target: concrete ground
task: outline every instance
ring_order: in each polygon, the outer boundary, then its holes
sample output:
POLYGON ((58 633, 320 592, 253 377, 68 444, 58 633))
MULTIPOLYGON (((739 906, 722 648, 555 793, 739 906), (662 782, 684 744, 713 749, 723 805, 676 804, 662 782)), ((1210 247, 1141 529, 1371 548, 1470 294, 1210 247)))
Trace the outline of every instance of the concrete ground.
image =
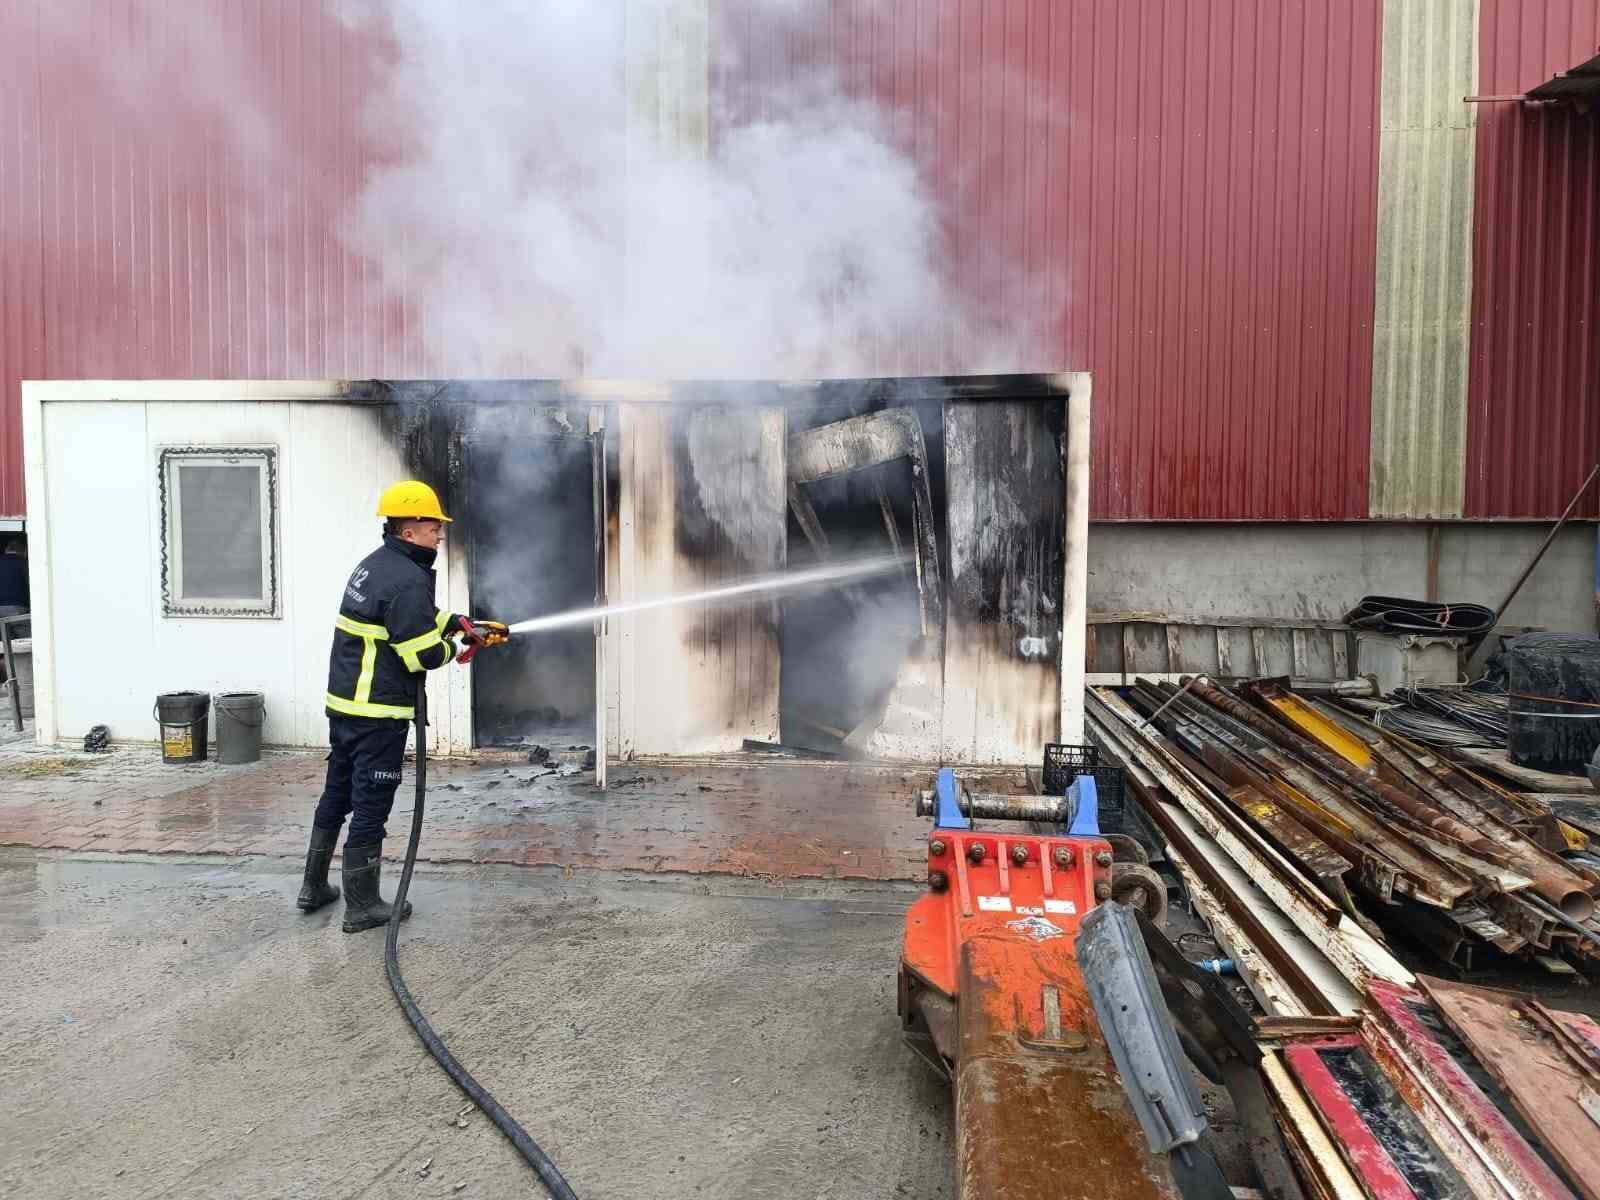
MULTIPOLYGON (((906 892, 874 883, 768 886, 726 876, 691 880, 499 867, 453 867, 418 875, 400 953, 417 1000, 457 1055, 552 1154, 582 1197, 936 1197, 952 1195, 949 1090, 899 1044, 893 983, 906 892)), ((351 937, 340 933, 338 905, 304 918, 291 908, 299 876, 288 863, 91 858, 17 848, 0 851, 0 938, 5 942, 6 1016, 0 1030, 0 1195, 22 1197, 496 1197, 541 1194, 520 1159, 426 1056, 392 1000, 382 972, 382 930, 351 937)))
MULTIPOLYGON (((949 1090, 899 1043, 894 984, 904 912, 925 874, 926 819, 913 816, 911 799, 930 774, 896 767, 735 759, 613 764, 609 789, 517 759, 432 764, 415 918, 406 927, 401 954, 418 1001, 456 1053, 555 1156, 583 1197, 935 1198, 953 1195, 949 1090)), ((291 908, 322 758, 281 752, 249 766, 163 764, 153 749, 121 746, 101 756, 14 744, 0 747, 0 938, 5 939, 7 1016, 0 1037, 0 1197, 491 1196, 540 1193, 515 1154, 465 1101, 420 1048, 382 977, 382 934, 342 935, 338 906, 304 919, 291 908)), ((1232 1179, 1249 1175, 1226 1093, 1203 1087, 1220 1159, 1232 1179)), ((390 824, 389 859, 401 855, 411 815, 410 769, 390 824)), ((1027 790, 1020 772, 968 776, 979 791, 1027 790)))
MULTIPOLYGON (((570 777, 513 755, 497 761, 430 762, 424 860, 753 877, 858 880, 919 879, 925 875, 926 820, 912 813, 915 791, 931 785, 931 772, 860 764, 760 760, 744 757, 613 764, 607 791, 596 789, 592 772, 570 777)), ((104 754, 16 745, 0 748, 0 843, 56 850, 301 858, 324 767, 321 754, 280 752, 244 766, 164 764, 153 747, 118 746, 104 754)), ((389 824, 389 858, 401 857, 413 807, 410 763, 389 824)), ((985 790, 1027 790, 1020 773, 973 776, 973 785, 985 790)))
MULTIPOLYGON (((557 1159, 583 1197, 938 1197, 952 1194, 949 1090, 899 1043, 894 984, 903 914, 923 873, 926 821, 912 815, 911 797, 927 775, 898 769, 736 760, 613 766, 610 790, 521 761, 433 763, 414 919, 406 925, 401 956, 418 1001, 458 1055, 557 1159)), ((488 1196, 541 1194, 519 1158, 425 1055, 390 995, 382 970, 382 932, 344 936, 338 905, 306 918, 292 908, 322 757, 284 752, 249 766, 164 765, 153 749, 121 746, 97 756, 12 742, 0 747, 0 915, 7 1016, 0 1037, 0 1197, 488 1196)), ((410 769, 390 824, 390 858, 402 853, 411 810, 410 769)), ((1025 780, 987 778, 984 788, 1025 787, 1025 780)))

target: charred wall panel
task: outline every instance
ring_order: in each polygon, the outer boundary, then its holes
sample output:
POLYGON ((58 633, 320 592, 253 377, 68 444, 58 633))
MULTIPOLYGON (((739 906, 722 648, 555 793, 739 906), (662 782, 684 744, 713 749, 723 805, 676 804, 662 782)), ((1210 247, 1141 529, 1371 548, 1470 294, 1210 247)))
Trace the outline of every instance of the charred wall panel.
MULTIPOLYGON (((478 424, 465 449, 471 599, 474 615, 512 621, 590 606, 595 593, 595 517, 592 488, 592 445, 581 414, 551 408, 500 410, 478 424)), ((549 744, 592 744, 596 695, 592 629, 586 625, 513 640, 510 645, 479 660, 473 669, 475 730, 477 745, 511 745, 526 740, 549 744)))
MULTIPOLYGON (((609 598, 615 603, 704 589, 722 582, 782 568, 786 549, 785 425, 781 407, 622 404, 618 406, 619 473, 618 578, 609 598)), ((777 604, 769 599, 737 604, 671 607, 612 618, 607 629, 618 664, 618 752, 622 755, 706 753, 739 749, 744 739, 778 740, 780 648, 777 604)))
POLYGON ((1060 723, 1060 665, 1065 548, 1063 456, 1063 406, 1058 402, 951 402, 945 416, 948 543, 951 575, 946 619, 942 756, 946 762, 1037 762, 1043 743, 1057 740, 1060 723))

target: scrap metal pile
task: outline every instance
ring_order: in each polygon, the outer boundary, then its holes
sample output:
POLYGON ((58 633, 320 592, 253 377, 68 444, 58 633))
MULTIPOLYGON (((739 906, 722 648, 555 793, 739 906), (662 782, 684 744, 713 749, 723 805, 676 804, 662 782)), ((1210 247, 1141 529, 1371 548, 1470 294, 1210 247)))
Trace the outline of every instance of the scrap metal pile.
POLYGON ((1505 747, 1509 732, 1509 698, 1503 689, 1498 691, 1479 690, 1479 684, 1468 687, 1431 687, 1399 688, 1389 695, 1389 703, 1369 702, 1375 724, 1410 740, 1434 747, 1505 747))
POLYGON ((1600 1027, 1587 1016, 1551 1010, 1531 998, 1415 974, 1390 949, 1402 938, 1462 968, 1488 947, 1563 972, 1600 965, 1600 924, 1594 917, 1600 875, 1589 869, 1584 836, 1529 796, 1513 792, 1333 700, 1294 693, 1277 681, 1223 687, 1198 677, 1179 684, 1142 681, 1127 689, 1091 688, 1087 695, 1088 732, 1104 758, 1124 767, 1125 782, 1186 884, 1194 908, 1229 955, 1265 1014, 1255 1020, 1261 1078, 1307 1196, 1323 1200, 1600 1200, 1600 1027))
POLYGON ((1286 1027, 1264 1044, 1261 1070, 1286 1141, 1310 1196, 1356 1200, 1577 1200, 1600 1200, 1600 1027, 1585 1015, 1553 1010, 1526 996, 1419 976, 1415 990, 1375 981, 1369 985, 1363 1017, 1321 1029, 1286 1027))
POLYGON ((1561 853, 1585 848, 1585 835, 1558 820, 1546 805, 1503 787, 1328 700, 1297 694, 1270 680, 1225 687, 1197 678, 1184 685, 1140 681, 1127 690, 1090 689, 1087 702, 1089 736, 1126 772, 1126 784, 1170 849, 1199 909, 1235 960, 1262 1007, 1271 1015, 1352 1014, 1371 979, 1409 987, 1413 976, 1391 953, 1385 936, 1399 935, 1466 969, 1484 949, 1533 958, 1553 970, 1571 971, 1568 959, 1600 956, 1600 925, 1594 918, 1600 874, 1561 853))

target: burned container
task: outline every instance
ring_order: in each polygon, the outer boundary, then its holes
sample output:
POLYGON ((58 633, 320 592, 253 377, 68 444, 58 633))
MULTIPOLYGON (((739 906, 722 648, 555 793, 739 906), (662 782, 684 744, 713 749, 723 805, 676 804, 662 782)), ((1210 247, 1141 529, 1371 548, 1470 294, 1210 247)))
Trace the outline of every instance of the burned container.
POLYGON ((259 761, 265 713, 264 694, 256 692, 232 692, 217 695, 214 702, 217 726, 217 760, 223 764, 241 764, 259 761))
POLYGON ((1584 769, 1600 745, 1600 638, 1555 633, 1529 634, 1513 640, 1507 653, 1510 698, 1508 748, 1512 763, 1544 771, 1576 773, 1584 769))
POLYGON ((158 723, 163 762, 183 764, 206 760, 210 699, 208 692, 181 691, 157 695, 154 715, 158 723))

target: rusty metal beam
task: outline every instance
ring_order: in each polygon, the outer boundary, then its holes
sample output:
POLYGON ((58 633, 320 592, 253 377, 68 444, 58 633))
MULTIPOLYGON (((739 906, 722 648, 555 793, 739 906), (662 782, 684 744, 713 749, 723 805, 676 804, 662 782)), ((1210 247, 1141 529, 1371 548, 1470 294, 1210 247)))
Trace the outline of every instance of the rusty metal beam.
POLYGON ((1512 1200, 1574 1200, 1571 1192, 1543 1159, 1527 1143, 1491 1099, 1477 1085, 1439 1038, 1419 1017, 1420 998, 1409 991, 1376 984, 1369 992, 1369 1004, 1361 1035, 1379 1064, 1477 1195, 1512 1200))
MULTIPOLYGON (((1596 910, 1590 882, 1545 852, 1514 838, 1494 838, 1439 806, 1436 801, 1370 775, 1319 743, 1275 721, 1237 697, 1200 680, 1193 689, 1206 700, 1352 788, 1372 794, 1432 831, 1437 836, 1456 843, 1483 860, 1511 867, 1530 878, 1535 891, 1574 920, 1585 920, 1596 910)), ((1244 693, 1261 698, 1264 703, 1283 696, 1281 690, 1270 684, 1245 685, 1244 693)))
POLYGON ((1207 785, 1205 781, 1184 765, 1184 753, 1156 728, 1141 725, 1140 715, 1113 693, 1098 691, 1091 693, 1095 701, 1128 726, 1126 731, 1118 729, 1113 732, 1129 750, 1144 749, 1147 764, 1170 794, 1179 800, 1212 836, 1221 840, 1218 827, 1257 863, 1291 888, 1314 910, 1320 911, 1325 922, 1338 923, 1338 906, 1326 896, 1299 864, 1276 848, 1262 834, 1207 785))
MULTIPOLYGON (((1231 916, 1256 952, 1270 965, 1274 977, 1282 981, 1299 1009, 1307 1013, 1331 1015, 1354 1011, 1360 995, 1330 965, 1327 970, 1346 985, 1342 990, 1312 976, 1312 958, 1326 958, 1307 939, 1295 948, 1266 923, 1273 913, 1261 910, 1262 901, 1253 899, 1240 878, 1229 879, 1224 873, 1229 857, 1213 842, 1206 846, 1204 833, 1178 805, 1170 805, 1154 797, 1141 797, 1151 818, 1188 869, 1202 880, 1208 893, 1231 916)), ((1295 939, 1304 939, 1303 931, 1293 929, 1295 939)))
MULTIPOLYGON (((1473 892, 1472 881, 1396 832, 1340 789, 1329 786, 1321 776, 1272 743, 1250 750, 1302 794, 1309 797, 1343 823, 1359 841, 1370 845, 1406 873, 1407 891, 1420 900, 1447 908, 1473 892)), ((1214 705, 1215 709, 1239 721, 1259 737, 1291 736, 1286 727, 1278 727, 1268 717, 1233 697, 1222 694, 1232 706, 1214 705)), ((1203 684, 1195 688, 1209 705, 1214 688, 1203 684)), ((1367 778, 1363 776, 1355 793, 1368 794, 1367 778)))
MULTIPOLYGON (((1268 846, 1266 855, 1248 843, 1200 797, 1204 789, 1187 780, 1165 760, 1164 752, 1154 740, 1146 737, 1139 756, 1190 816, 1251 876, 1255 883, 1357 989, 1373 976, 1407 984, 1413 976, 1364 930, 1342 924, 1343 911, 1307 879, 1302 887, 1288 887, 1274 866, 1282 858, 1268 846), (1305 894, 1308 887, 1316 899, 1305 894)), ((1122 752, 1127 755, 1129 740, 1140 737, 1131 731, 1140 719, 1116 694, 1096 689, 1088 694, 1091 709, 1126 726, 1122 752)))
POLYGON ((1206 761, 1220 770, 1235 770, 1231 762, 1272 768, 1261 773, 1274 793, 1336 849, 1357 864, 1363 884, 1383 902, 1390 902, 1395 892, 1413 895, 1425 902, 1447 907, 1472 891, 1472 883, 1432 856, 1425 854, 1391 830, 1351 798, 1326 784, 1319 775, 1264 742, 1252 729, 1239 725, 1198 700, 1184 702, 1185 716, 1216 743, 1205 747, 1206 761))

